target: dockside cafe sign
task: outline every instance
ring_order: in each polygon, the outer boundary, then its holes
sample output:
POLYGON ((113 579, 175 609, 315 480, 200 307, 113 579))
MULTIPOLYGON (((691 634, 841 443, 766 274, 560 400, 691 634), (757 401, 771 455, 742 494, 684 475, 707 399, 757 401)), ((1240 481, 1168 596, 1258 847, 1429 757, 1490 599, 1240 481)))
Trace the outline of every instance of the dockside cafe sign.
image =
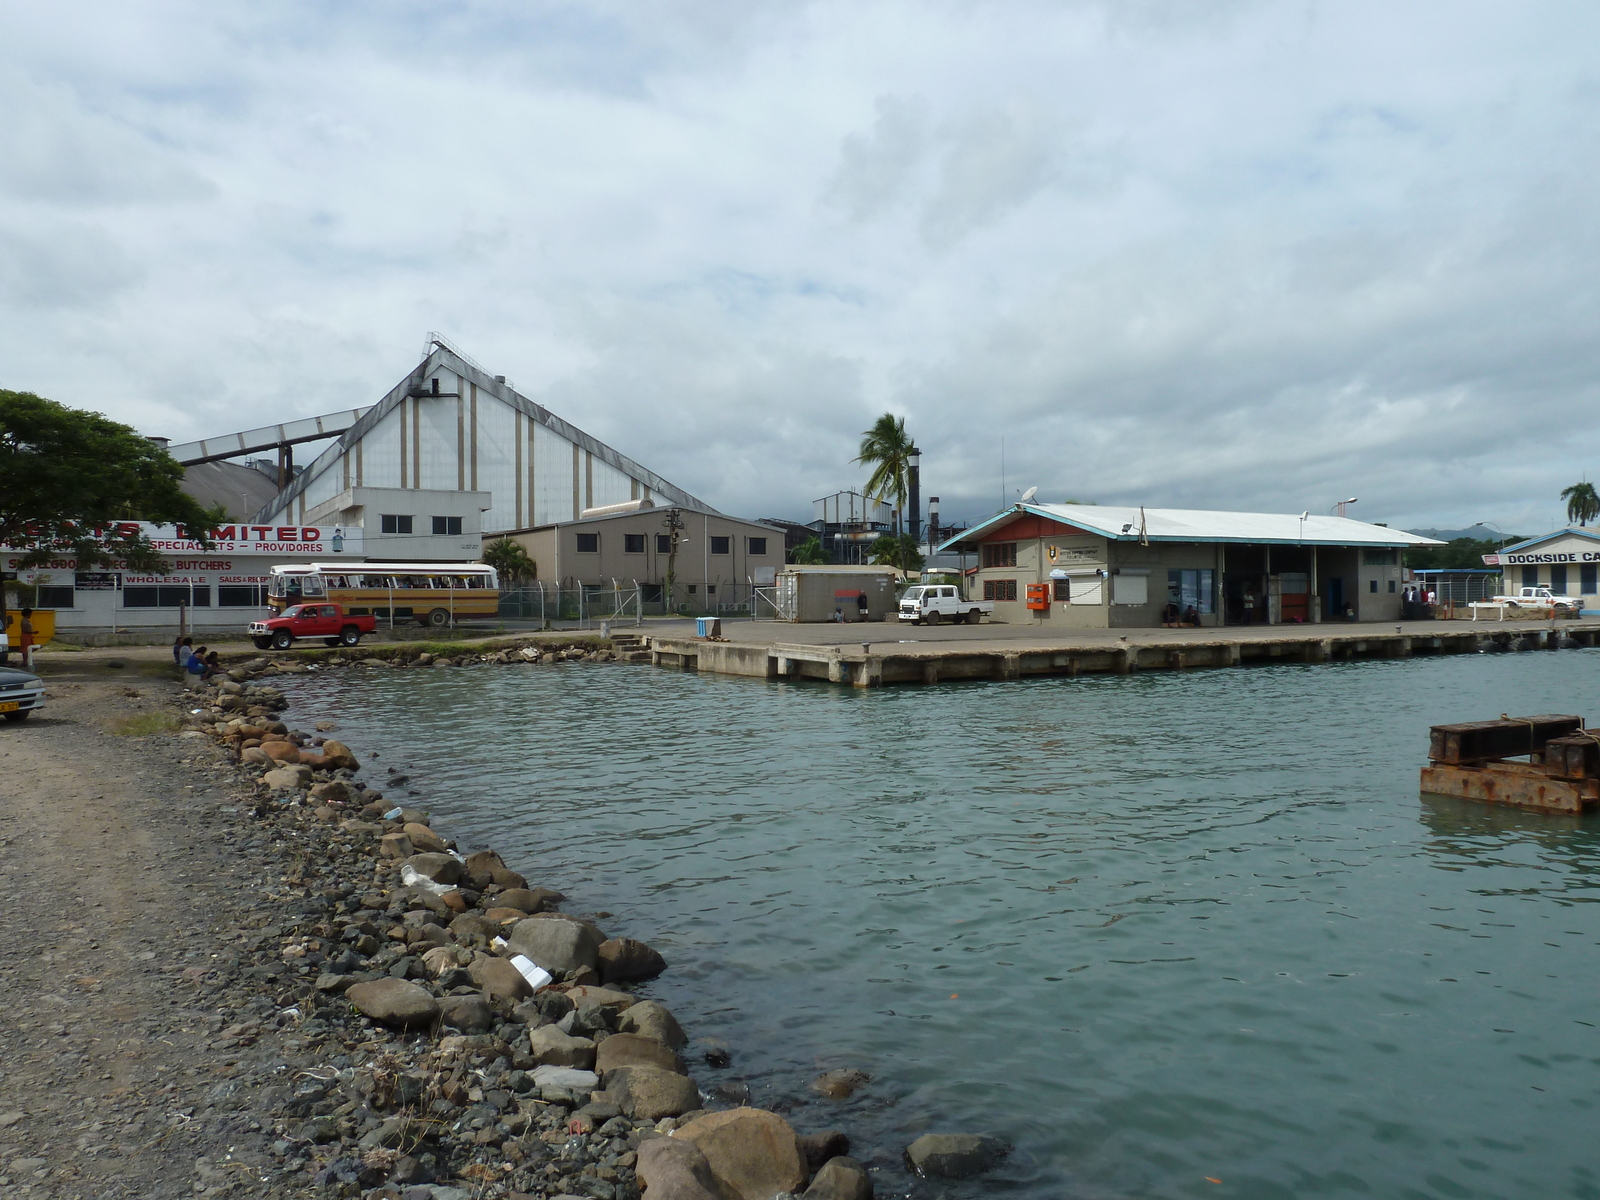
POLYGON ((1600 563, 1600 549, 1577 552, 1528 552, 1485 554, 1482 559, 1486 566, 1498 566, 1600 563))

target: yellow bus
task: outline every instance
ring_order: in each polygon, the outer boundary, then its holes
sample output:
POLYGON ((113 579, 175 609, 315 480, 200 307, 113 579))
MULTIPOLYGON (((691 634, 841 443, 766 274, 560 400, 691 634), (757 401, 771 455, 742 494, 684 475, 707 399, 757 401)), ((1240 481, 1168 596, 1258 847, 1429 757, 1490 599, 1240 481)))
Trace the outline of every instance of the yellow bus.
POLYGON ((496 616, 500 602, 496 569, 480 564, 447 564, 361 563, 337 562, 271 566, 268 587, 268 607, 275 616, 287 608, 303 602, 324 600, 339 603, 352 615, 371 615, 380 620, 409 621, 441 629, 460 619, 496 616))

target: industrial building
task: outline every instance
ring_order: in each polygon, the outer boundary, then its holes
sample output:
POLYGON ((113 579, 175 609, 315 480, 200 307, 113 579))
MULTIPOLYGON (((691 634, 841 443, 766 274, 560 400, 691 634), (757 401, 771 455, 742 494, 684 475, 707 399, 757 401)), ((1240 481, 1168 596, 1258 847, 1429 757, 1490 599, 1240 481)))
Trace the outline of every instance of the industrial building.
POLYGON ((256 515, 261 523, 325 521, 362 526, 368 539, 368 557, 418 560, 477 558, 483 534, 577 521, 585 510, 641 499, 713 515, 713 508, 515 391, 502 376, 492 376, 436 335, 424 360, 372 407, 359 411, 348 427, 256 515))
POLYGON ((1065 504, 1018 504, 942 543, 941 550, 973 553, 977 562, 972 594, 995 602, 995 618, 1019 624, 1053 624, 1064 628, 1151 627, 1161 625, 1164 611, 1199 626, 1398 620, 1401 612, 1402 553, 1407 547, 1443 544, 1432 539, 1343 517, 1065 504))
POLYGON ((657 507, 644 499, 617 507, 625 511, 598 511, 570 520, 510 531, 504 535, 523 546, 537 567, 537 578, 561 588, 640 590, 640 599, 646 606, 664 604, 668 573, 673 574, 674 606, 712 612, 748 602, 752 586, 771 586, 784 560, 784 533, 762 522, 733 518, 707 511, 657 507))

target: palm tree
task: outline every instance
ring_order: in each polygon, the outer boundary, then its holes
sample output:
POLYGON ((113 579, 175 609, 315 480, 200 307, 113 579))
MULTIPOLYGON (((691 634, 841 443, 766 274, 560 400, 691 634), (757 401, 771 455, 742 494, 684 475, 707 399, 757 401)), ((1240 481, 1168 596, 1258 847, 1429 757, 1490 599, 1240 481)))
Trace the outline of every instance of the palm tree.
POLYGON ((828 559, 819 537, 814 536, 797 545, 792 552, 792 563, 797 564, 820 564, 827 563, 828 559))
POLYGON ((1600 518, 1600 496, 1592 483, 1585 481, 1565 488, 1561 493, 1561 498, 1567 501, 1567 513, 1569 522, 1576 520, 1582 526, 1586 525, 1588 520, 1600 518))
POLYGON ((897 567, 908 575, 921 569, 925 561, 914 540, 908 533, 895 536, 882 535, 874 541, 869 552, 873 564, 897 567))
POLYGON ((500 537, 483 549, 482 561, 495 569, 503 583, 515 587, 536 577, 536 565, 522 545, 509 537, 500 537))
POLYGON ((897 509, 896 528, 898 533, 898 510, 904 508, 909 490, 909 473, 913 442, 906 432, 904 419, 885 412, 863 436, 855 463, 871 465, 873 469, 865 487, 866 497, 892 501, 897 509))

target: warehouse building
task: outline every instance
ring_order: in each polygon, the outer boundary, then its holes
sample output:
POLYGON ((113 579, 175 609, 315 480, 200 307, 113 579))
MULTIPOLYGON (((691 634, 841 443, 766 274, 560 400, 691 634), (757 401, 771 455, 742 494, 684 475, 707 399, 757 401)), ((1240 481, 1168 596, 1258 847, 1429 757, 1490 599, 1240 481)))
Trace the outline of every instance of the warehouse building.
POLYGON ((995 618, 1021 624, 1055 624, 1064 628, 1153 627, 1163 624, 1163 614, 1200 626, 1305 623, 1334 620, 1393 621, 1401 616, 1401 555, 1407 547, 1443 544, 1425 537, 1341 517, 1063 504, 1018 504, 942 543, 941 550, 975 554, 978 564, 972 593, 995 602, 995 618))
POLYGON ((770 587, 785 560, 783 532, 767 524, 701 511, 655 507, 644 500, 615 507, 624 511, 600 511, 580 516, 578 520, 509 531, 505 536, 522 545, 537 566, 538 578, 558 587, 632 591, 636 587, 645 606, 663 604, 669 570, 673 576, 675 606, 700 611, 724 611, 749 602, 752 587, 770 587))
POLYGON ((714 515, 713 508, 515 391, 502 376, 492 376, 436 335, 424 360, 372 407, 354 411, 342 433, 256 514, 259 523, 334 523, 361 526, 368 540, 368 557, 415 561, 476 559, 483 535, 577 521, 585 510, 641 500, 714 515))

